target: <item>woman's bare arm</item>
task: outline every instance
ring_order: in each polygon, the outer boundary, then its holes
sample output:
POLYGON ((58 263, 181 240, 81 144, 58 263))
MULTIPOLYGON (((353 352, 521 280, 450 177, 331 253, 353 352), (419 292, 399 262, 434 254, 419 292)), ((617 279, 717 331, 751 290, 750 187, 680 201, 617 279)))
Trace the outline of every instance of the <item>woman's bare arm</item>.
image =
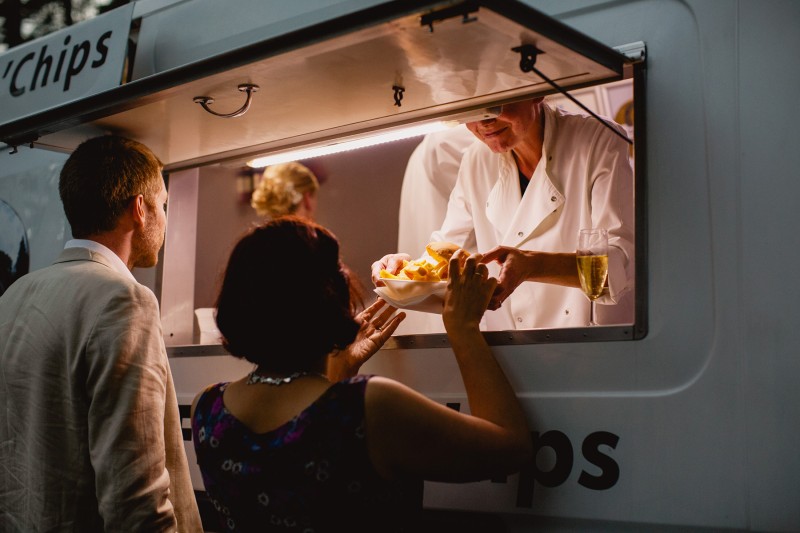
POLYGON ((462 271, 458 272, 458 255, 451 260, 451 277, 446 298, 443 319, 462 377, 472 414, 460 413, 439 404, 395 381, 376 377, 371 380, 367 389, 367 436, 371 459, 382 476, 392 479, 406 477, 455 482, 478 480, 517 471, 532 458, 532 447, 525 415, 514 392, 479 329, 479 323, 496 285, 496 280, 489 279, 485 265, 479 263, 480 255, 473 255, 468 259, 462 271))

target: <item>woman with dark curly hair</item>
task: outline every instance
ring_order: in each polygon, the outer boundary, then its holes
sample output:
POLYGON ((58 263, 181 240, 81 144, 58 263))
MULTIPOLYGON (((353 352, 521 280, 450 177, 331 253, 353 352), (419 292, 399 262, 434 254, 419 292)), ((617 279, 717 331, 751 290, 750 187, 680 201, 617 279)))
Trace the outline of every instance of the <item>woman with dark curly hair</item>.
POLYGON ((337 238, 320 226, 297 217, 285 217, 257 226, 241 239, 231 254, 218 299, 216 320, 225 346, 232 355, 252 362, 256 368, 241 380, 208 386, 194 401, 191 418, 195 448, 205 486, 226 531, 419 531, 423 480, 460 482, 486 479, 515 472, 532 458, 530 435, 520 404, 477 326, 496 285, 475 253, 460 271, 458 253, 451 262, 451 275, 442 317, 465 384, 472 415, 463 414, 435 402, 396 381, 376 376, 358 375, 359 367, 383 345, 405 316, 380 300, 357 315, 346 267, 340 262, 337 238))

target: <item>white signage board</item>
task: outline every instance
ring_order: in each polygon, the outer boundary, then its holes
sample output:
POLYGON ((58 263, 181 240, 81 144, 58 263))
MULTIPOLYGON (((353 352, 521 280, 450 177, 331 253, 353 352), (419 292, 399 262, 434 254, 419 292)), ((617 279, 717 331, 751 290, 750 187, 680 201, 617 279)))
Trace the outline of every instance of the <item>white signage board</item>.
POLYGON ((61 30, 11 49, 0 56, 0 123, 7 123, 119 86, 125 66, 128 36, 134 4, 128 4, 86 22, 61 30))

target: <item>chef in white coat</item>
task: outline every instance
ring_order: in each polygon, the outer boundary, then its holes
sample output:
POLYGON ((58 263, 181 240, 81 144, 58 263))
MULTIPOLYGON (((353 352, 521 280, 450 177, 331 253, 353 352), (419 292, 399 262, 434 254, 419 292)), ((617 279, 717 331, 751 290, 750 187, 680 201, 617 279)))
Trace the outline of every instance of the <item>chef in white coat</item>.
MULTIPOLYGON (((596 318, 598 323, 633 323, 632 293, 634 276, 633 213, 633 174, 625 141, 594 118, 550 108, 539 98, 504 105, 499 117, 467 124, 468 129, 481 141, 468 147, 461 164, 458 180, 449 200, 447 214, 441 228, 432 234, 431 239, 449 241, 482 252, 499 284, 484 320, 483 329, 496 330, 586 326, 589 318, 589 301, 579 288, 575 255, 578 233, 581 228, 605 227, 609 236, 609 262, 608 291, 597 301, 596 318)), ((398 271, 403 254, 390 254, 373 265, 373 278, 378 284, 380 268, 398 271)))
MULTIPOLYGON (((478 140, 463 124, 448 129, 427 134, 412 153, 407 164, 402 185, 399 211, 398 250, 415 257, 420 256, 429 242, 432 233, 440 228, 444 220, 450 195, 455 186, 462 157, 466 148, 478 140)), ((406 310, 406 319, 398 326, 397 334, 444 333, 441 315, 418 311, 406 310)))
POLYGON ((433 232, 440 229, 446 214, 449 197, 455 186, 461 161, 466 148, 477 141, 474 135, 463 124, 448 129, 427 134, 411 154, 406 167, 402 185, 399 211, 398 250, 416 256, 423 252, 433 232))

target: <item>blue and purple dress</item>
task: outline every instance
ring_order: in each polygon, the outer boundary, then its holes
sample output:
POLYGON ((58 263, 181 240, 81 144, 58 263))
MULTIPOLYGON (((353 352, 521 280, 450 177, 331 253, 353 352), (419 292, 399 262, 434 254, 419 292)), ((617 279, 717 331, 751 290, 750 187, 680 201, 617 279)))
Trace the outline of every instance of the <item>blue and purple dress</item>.
POLYGON ((260 434, 250 431, 225 408, 222 395, 228 383, 221 383, 208 387, 198 400, 192 422, 193 437, 197 458, 207 493, 218 513, 225 531, 270 531, 316 533, 327 531, 414 531, 422 509, 422 481, 397 482, 385 480, 375 470, 370 460, 366 442, 364 397, 369 376, 358 376, 334 384, 298 416, 276 429, 260 434))

